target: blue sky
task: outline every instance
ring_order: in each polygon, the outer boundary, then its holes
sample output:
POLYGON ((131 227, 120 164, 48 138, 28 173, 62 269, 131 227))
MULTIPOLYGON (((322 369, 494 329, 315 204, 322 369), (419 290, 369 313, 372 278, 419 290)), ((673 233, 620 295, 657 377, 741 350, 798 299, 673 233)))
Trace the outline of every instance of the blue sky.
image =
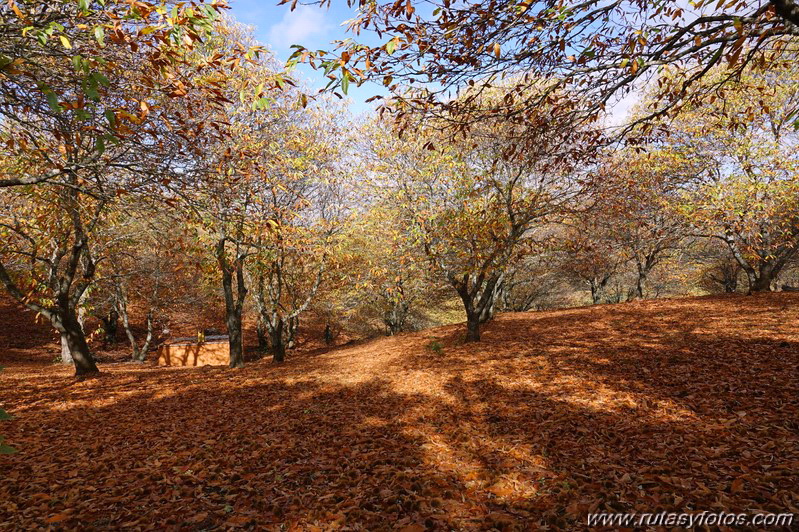
MULTIPOLYGON (((331 8, 321 8, 314 6, 299 6, 292 12, 288 5, 276 6, 277 0, 230 0, 231 14, 242 23, 253 26, 258 40, 271 49, 280 60, 285 61, 293 51, 290 47, 293 44, 301 44, 311 49, 331 49, 331 41, 352 37, 346 33, 343 23, 355 17, 355 11, 342 1, 333 1, 331 8)), ((380 85, 369 83, 361 87, 350 87, 349 93, 353 113, 360 113, 375 105, 365 103, 366 99, 376 94, 386 94, 380 85)), ((300 66, 297 76, 312 87, 322 88, 326 82, 321 73, 306 66, 300 66)), ((359 39, 370 44, 379 42, 376 36, 372 35, 361 35, 359 39)))
MULTIPOLYGON (((346 32, 345 22, 355 17, 356 12, 342 0, 333 0, 329 8, 299 5, 292 12, 288 5, 277 6, 278 0, 229 0, 232 15, 242 23, 253 26, 256 37, 263 44, 269 47, 280 60, 285 61, 292 52, 291 44, 301 44, 311 49, 332 49, 331 41, 354 37, 346 32)), ((377 94, 387 95, 387 91, 379 84, 369 82, 360 87, 350 86, 349 95, 352 113, 359 114, 376 106, 377 102, 365 103, 365 100, 377 94)), ((640 95, 638 90, 633 90, 630 94, 611 104, 609 125, 618 125, 624 120, 632 107, 638 102, 640 95)), ((305 64, 298 68, 296 76, 314 88, 322 88, 327 82, 320 71, 315 71, 305 64)), ((373 46, 389 40, 385 36, 381 41, 372 31, 356 37, 359 41, 373 46)), ((678 0, 688 12, 692 11, 689 0, 678 0)))

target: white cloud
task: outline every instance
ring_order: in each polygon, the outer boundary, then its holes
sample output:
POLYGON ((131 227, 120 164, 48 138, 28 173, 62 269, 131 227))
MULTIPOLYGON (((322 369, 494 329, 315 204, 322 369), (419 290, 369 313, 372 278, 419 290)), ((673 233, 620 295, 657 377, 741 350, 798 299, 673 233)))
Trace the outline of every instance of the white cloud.
POLYGON ((628 93, 611 101, 607 111, 605 123, 609 127, 617 127, 624 124, 630 116, 631 112, 641 100, 642 95, 639 88, 633 87, 628 93))
POLYGON ((293 11, 286 11, 281 21, 271 27, 269 31, 269 43, 274 49, 287 48, 293 44, 306 44, 310 40, 315 40, 325 35, 328 31, 330 26, 325 19, 325 10, 317 7, 300 5, 293 11))

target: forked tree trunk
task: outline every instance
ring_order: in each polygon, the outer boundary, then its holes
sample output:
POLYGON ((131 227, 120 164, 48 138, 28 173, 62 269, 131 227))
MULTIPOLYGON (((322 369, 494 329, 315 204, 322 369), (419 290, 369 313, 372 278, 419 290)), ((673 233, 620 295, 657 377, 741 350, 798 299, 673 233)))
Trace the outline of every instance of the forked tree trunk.
POLYGON ((461 277, 450 276, 450 281, 462 300, 467 317, 467 327, 466 342, 476 342, 480 340, 480 325, 493 318, 494 310, 494 303, 497 286, 502 282, 503 274, 493 274, 486 279, 479 276, 470 276, 466 274, 461 277))
POLYGON ((762 267, 757 270, 747 264, 742 266, 747 278, 749 294, 756 292, 766 292, 771 290, 771 285, 775 275, 774 268, 760 266, 762 267))
POLYGON ((267 290, 264 275, 259 275, 256 284, 256 302, 259 312, 260 321, 268 332, 269 336, 269 350, 272 354, 273 362, 280 363, 284 362, 287 349, 293 348, 298 327, 300 314, 308 308, 321 283, 324 267, 320 266, 314 282, 303 303, 296 307, 288 314, 281 314, 280 296, 284 287, 281 283, 267 290), (268 303, 266 296, 269 295, 268 303))
MULTIPOLYGON (((76 377, 86 377, 100 372, 91 354, 82 328, 75 310, 84 296, 95 274, 95 265, 87 248, 85 234, 78 214, 73 217, 74 241, 62 272, 58 268, 59 261, 51 261, 50 277, 51 281, 49 288, 55 293, 55 304, 51 307, 42 305, 30 300, 14 282, 0 261, 0 282, 15 299, 30 309, 46 317, 63 339, 74 363, 76 377), (79 282, 73 285, 82 264, 83 270, 79 282)), ((68 251, 64 248, 60 257, 64 257, 68 251)))
POLYGON ((735 239, 735 233, 729 228, 725 233, 723 239, 727 244, 733 256, 738 264, 744 271, 747 277, 748 285, 748 293, 770 291, 772 282, 779 273, 789 258, 794 254, 791 250, 783 254, 775 261, 762 262, 757 269, 750 263, 740 249, 735 239))

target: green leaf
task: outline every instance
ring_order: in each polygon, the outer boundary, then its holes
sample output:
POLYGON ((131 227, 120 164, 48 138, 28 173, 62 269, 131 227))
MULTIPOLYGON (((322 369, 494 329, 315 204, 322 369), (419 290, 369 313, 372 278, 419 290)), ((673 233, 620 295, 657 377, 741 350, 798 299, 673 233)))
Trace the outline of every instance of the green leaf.
POLYGON ((103 74, 99 72, 93 72, 91 75, 93 79, 95 79, 99 84, 104 86, 106 87, 110 86, 110 82, 107 77, 103 74))
POLYGON ((254 103, 254 109, 257 110, 264 110, 268 108, 271 104, 272 103, 272 99, 265 97, 264 97, 257 99, 254 103))
POLYGON ((52 90, 48 90, 45 92, 45 96, 50 107, 55 113, 60 113, 62 110, 58 100, 57 96, 52 90))
POLYGON ((391 40, 386 44, 386 51, 389 55, 393 54, 396 49, 397 45, 397 39, 395 38, 391 40))
POLYGON ((94 30, 94 34, 95 38, 100 45, 100 46, 104 46, 104 42, 105 34, 104 30, 102 26, 95 26, 94 30))
POLYGON ((91 76, 82 83, 84 92, 89 99, 95 102, 99 100, 99 93, 97 90, 97 83, 95 79, 91 76))
POLYGON ((344 76, 343 74, 341 84, 342 92, 346 95, 347 95, 350 81, 349 80, 349 73, 344 71, 344 76))
POLYGON ((13 454, 18 452, 16 448, 4 444, 0 444, 0 455, 6 455, 13 454))
POLYGON ((4 409, 0 408, 0 420, 8 420, 12 419, 12 416, 5 411, 4 409))

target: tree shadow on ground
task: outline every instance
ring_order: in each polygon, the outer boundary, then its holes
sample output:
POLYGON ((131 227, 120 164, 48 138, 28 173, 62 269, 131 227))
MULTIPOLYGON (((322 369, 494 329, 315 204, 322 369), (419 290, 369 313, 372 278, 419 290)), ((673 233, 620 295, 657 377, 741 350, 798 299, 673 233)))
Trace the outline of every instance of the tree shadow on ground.
POLYGON ((0 491, 1 524, 14 528, 42 526, 55 517, 60 527, 88 529, 149 525, 169 529, 210 529, 216 527, 276 528, 281 525, 391 529, 415 525, 429 529, 528 529, 532 527, 583 528, 588 511, 671 511, 715 509, 785 511, 786 504, 795 504, 796 470, 783 467, 796 461, 796 448, 787 447, 784 432, 758 432, 758 446, 730 446, 730 427, 706 423, 699 417, 659 417, 646 409, 602 408, 566 400, 522 386, 502 386, 491 379, 469 380, 452 376, 444 387, 449 397, 398 393, 391 382, 378 379, 350 386, 330 386, 313 379, 290 382, 263 381, 259 376, 218 371, 171 371, 172 375, 143 377, 127 371, 96 384, 81 400, 26 412, 7 435, 22 451, 2 463, 3 485, 0 491))
MULTIPOLYGON (((233 528, 276 529, 282 527, 371 530, 585 529, 588 511, 799 511, 799 439, 797 389, 796 325, 772 323, 759 314, 758 300, 733 301, 743 313, 738 327, 722 323, 725 314, 705 301, 700 309, 687 303, 642 316, 639 306, 571 310, 539 318, 534 315, 504 315, 488 327, 483 344, 461 344, 456 327, 401 336, 310 356, 294 357, 282 366, 262 361, 237 371, 215 368, 171 369, 115 365, 104 378, 63 386, 62 375, 11 375, 18 385, 3 394, 16 418, 1 427, 9 442, 21 451, 0 461, 0 528, 23 529, 52 526, 69 529, 142 528, 201 530, 233 528), (427 349, 431 338, 442 342, 441 355, 427 349)), ((770 318, 779 321, 791 316, 777 313, 770 318)))

